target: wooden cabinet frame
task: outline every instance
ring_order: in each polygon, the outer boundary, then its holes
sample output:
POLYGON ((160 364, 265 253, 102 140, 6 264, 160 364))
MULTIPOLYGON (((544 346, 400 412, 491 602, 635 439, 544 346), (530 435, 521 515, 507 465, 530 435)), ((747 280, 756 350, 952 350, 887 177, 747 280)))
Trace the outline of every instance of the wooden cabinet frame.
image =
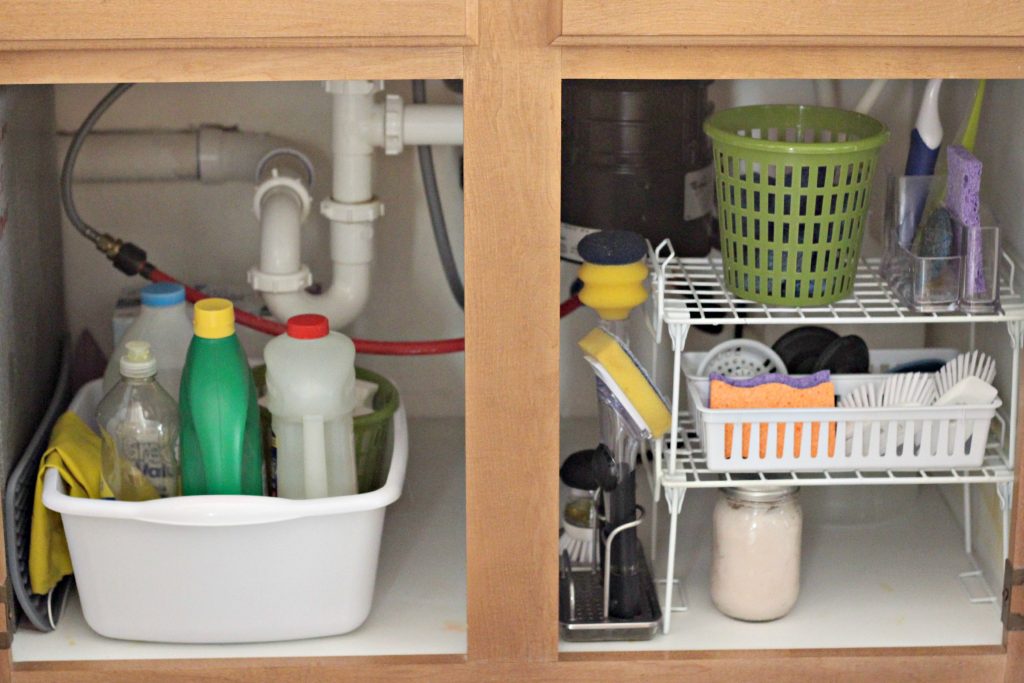
POLYGON ((122 48, 246 47, 289 46, 387 45, 432 46, 473 44, 476 40, 477 0, 215 0, 5 0, 1 12, 3 28, 0 32, 0 49, 23 50, 122 48))
POLYGON ((553 0, 550 29, 555 45, 774 45, 797 46, 827 45, 888 46, 1024 46, 1024 5, 1000 0, 978 0, 966 3, 959 0, 939 0, 896 2, 889 0, 831 0, 827 2, 800 0, 703 0, 699 2, 680 2, 676 0, 553 0))
MULTIPOLYGON (((992 46, 750 46, 552 45, 560 3, 543 0, 480 0, 472 3, 473 44, 423 47, 338 45, 300 38, 284 45, 272 38, 241 45, 84 45, 63 43, 27 50, 0 44, 0 83, 29 83, 145 81, 237 81, 345 78, 463 78, 465 87, 465 181, 467 533, 468 655, 445 656, 21 663, 0 665, 0 679, 20 681, 132 681, 207 680, 230 681, 347 680, 546 681, 579 680, 710 681, 859 680, 1024 681, 1024 635, 1007 633, 1004 647, 719 652, 637 652, 559 654, 557 632, 557 488, 559 412, 559 257, 560 94, 562 78, 709 78, 1024 77, 1024 47, 992 46)), ((1015 524, 1011 534, 1014 565, 1024 567, 1024 527, 1015 524)), ((1019 473, 1013 504, 1016 523, 1023 478, 1019 473)), ((1024 589, 1015 590, 1012 602, 1024 605, 1024 589)))

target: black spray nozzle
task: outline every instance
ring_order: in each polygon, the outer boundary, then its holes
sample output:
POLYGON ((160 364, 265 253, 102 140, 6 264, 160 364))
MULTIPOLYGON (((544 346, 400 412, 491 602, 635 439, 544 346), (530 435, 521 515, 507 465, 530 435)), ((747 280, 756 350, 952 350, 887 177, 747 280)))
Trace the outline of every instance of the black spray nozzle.
POLYGON ((565 485, 575 489, 588 490, 602 489, 606 491, 613 490, 617 483, 616 470, 614 460, 610 451, 604 444, 599 444, 596 448, 575 452, 568 457, 560 468, 560 479, 565 485))

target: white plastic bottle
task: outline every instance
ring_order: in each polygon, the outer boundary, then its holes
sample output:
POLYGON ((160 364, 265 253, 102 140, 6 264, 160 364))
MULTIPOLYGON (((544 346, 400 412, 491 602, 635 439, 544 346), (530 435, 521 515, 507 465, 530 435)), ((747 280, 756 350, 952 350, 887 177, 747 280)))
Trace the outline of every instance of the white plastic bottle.
POLYGON ((287 321, 287 333, 270 341, 264 351, 267 374, 267 403, 277 444, 277 489, 279 497, 296 499, 317 498, 358 493, 352 415, 355 404, 355 347, 346 335, 329 331, 328 321, 323 315, 295 315, 287 321))
POLYGON ((175 402, 156 381, 157 363, 147 342, 135 340, 128 343, 126 351, 119 362, 121 379, 101 401, 97 409, 97 422, 102 439, 101 468, 103 479, 118 500, 136 501, 180 495, 179 438, 179 415, 175 402))
POLYGON ((148 342, 158 363, 158 381, 174 400, 178 399, 181 377, 188 348, 192 338, 192 324, 188 317, 184 287, 175 283, 153 283, 143 288, 141 296, 142 303, 138 317, 125 332, 110 358, 104 376, 103 387, 104 393, 109 392, 120 378, 119 362, 129 341, 139 340, 148 342))

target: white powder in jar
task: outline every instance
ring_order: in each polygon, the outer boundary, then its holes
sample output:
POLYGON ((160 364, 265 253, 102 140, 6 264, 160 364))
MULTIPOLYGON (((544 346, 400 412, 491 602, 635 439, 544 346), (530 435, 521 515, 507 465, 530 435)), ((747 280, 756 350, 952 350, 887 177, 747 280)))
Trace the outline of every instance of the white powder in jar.
POLYGON ((713 512, 713 539, 711 573, 711 598, 716 607, 726 615, 746 621, 766 621, 780 618, 789 612, 795 604, 799 593, 802 521, 802 512, 796 496, 796 487, 724 488, 713 512))

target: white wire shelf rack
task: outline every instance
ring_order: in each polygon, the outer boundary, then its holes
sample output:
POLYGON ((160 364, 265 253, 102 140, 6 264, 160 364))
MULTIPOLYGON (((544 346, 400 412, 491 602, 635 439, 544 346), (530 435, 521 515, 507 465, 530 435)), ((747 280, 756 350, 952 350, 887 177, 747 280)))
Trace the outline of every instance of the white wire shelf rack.
POLYGON ((853 295, 831 305, 802 307, 771 306, 739 298, 725 287, 722 258, 718 255, 706 257, 675 257, 670 241, 666 240, 650 252, 652 268, 651 280, 654 308, 652 321, 655 330, 660 330, 662 322, 668 325, 735 324, 860 324, 958 322, 1004 322, 1024 319, 1024 289, 1016 282, 1017 268, 1014 259, 1003 251, 1000 281, 1000 309, 994 313, 974 314, 956 311, 933 313, 915 312, 901 304, 896 294, 880 274, 881 258, 862 258, 856 274, 853 295))
POLYGON ((662 449, 665 459, 661 467, 661 486, 667 489, 713 488, 771 485, 821 486, 838 485, 888 485, 1010 483, 1014 478, 1013 468, 1008 459, 1005 445, 1006 423, 1002 415, 996 414, 982 464, 976 467, 964 469, 908 471, 851 471, 744 473, 712 472, 707 467, 707 462, 692 416, 688 413, 681 413, 675 462, 671 463, 671 448, 667 442, 662 449))

